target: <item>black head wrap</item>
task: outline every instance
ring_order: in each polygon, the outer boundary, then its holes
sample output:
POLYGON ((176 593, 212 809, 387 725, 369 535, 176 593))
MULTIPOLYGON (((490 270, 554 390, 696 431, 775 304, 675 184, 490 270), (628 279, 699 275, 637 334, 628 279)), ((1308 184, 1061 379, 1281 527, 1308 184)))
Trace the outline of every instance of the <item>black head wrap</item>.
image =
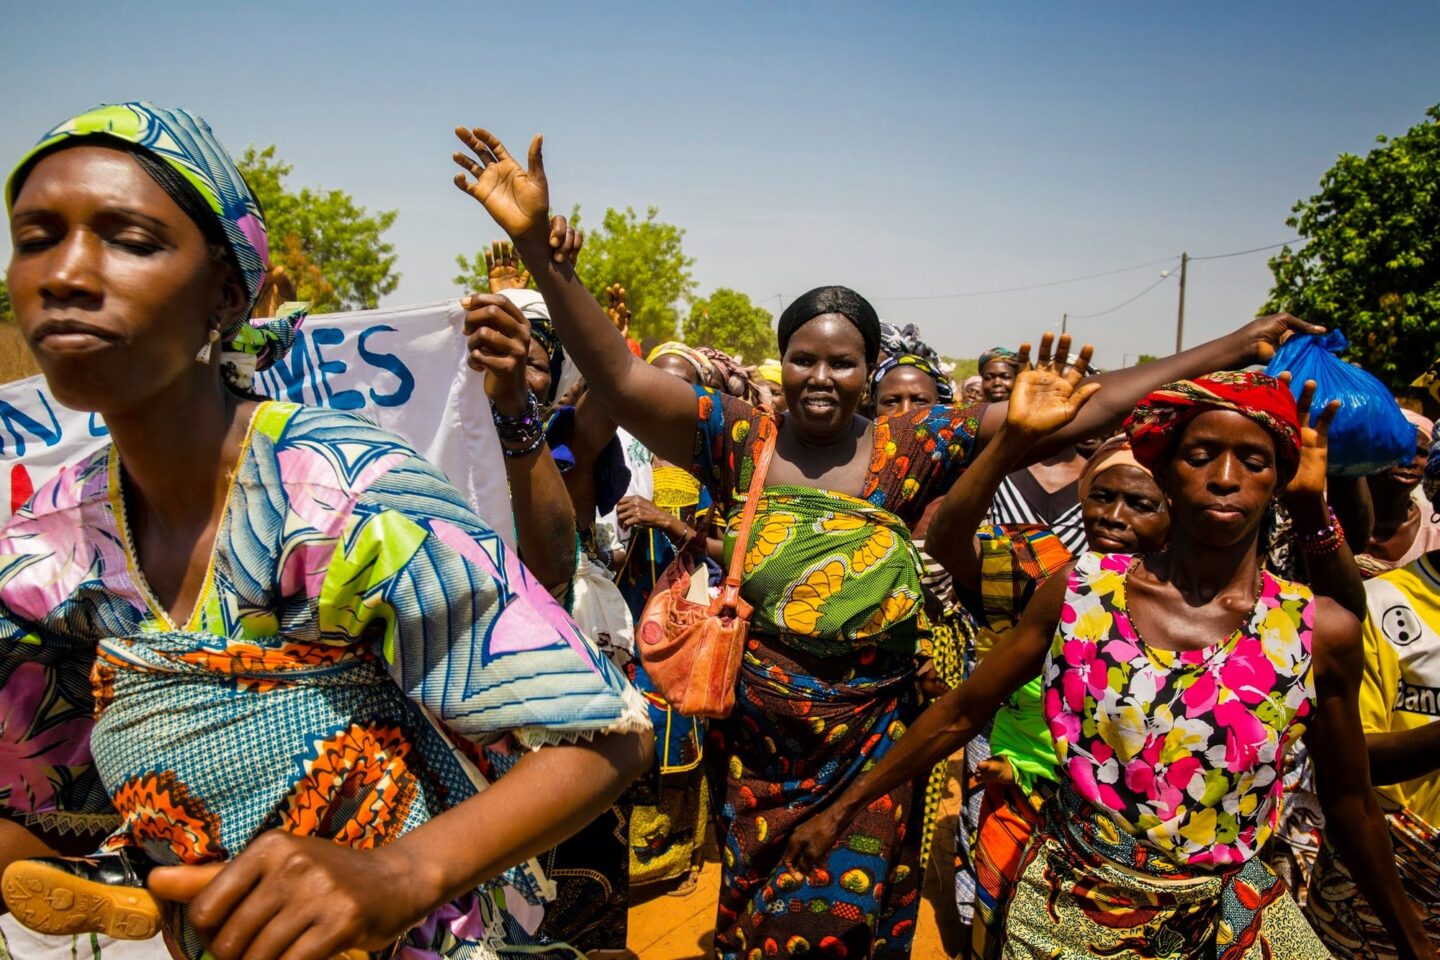
POLYGON ((827 286, 814 289, 802 295, 790 304, 780 316, 777 327, 779 347, 783 355, 794 332, 814 317, 832 313, 844 315, 860 332, 864 341, 866 360, 872 366, 876 363, 880 349, 881 331, 879 318, 872 305, 856 292, 844 286, 827 286))

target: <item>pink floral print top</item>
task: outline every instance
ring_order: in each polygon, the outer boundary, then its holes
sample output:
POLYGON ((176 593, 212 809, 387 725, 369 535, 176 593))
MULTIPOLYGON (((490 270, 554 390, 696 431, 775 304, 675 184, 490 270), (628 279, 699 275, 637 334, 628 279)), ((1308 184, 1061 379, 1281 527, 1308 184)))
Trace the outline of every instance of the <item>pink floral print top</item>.
POLYGON ((1248 620, 1225 640, 1200 650, 1170 651, 1147 646, 1130 619, 1124 591, 1133 556, 1086 553, 1073 569, 1056 636, 1044 668, 1044 710, 1066 784, 1126 831, 1180 865, 1218 868, 1242 864, 1256 855, 1270 837, 1280 810, 1283 756, 1315 709, 1311 659, 1315 599, 1308 587, 1263 574, 1259 598, 1248 620))

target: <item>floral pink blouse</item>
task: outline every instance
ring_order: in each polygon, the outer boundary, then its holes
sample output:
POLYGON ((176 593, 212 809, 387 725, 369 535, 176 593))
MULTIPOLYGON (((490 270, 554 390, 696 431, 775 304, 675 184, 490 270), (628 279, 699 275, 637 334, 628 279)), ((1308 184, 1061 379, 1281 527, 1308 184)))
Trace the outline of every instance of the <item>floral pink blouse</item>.
POLYGON ((1251 618, 1225 640, 1198 651, 1170 651, 1150 647, 1140 637, 1128 614, 1125 587, 1133 556, 1083 553, 1072 572, 1057 634, 1044 668, 1044 709, 1063 774, 1062 780, 1126 831, 1181 865, 1218 868, 1241 864, 1255 856, 1271 836, 1279 811, 1284 753, 1315 709, 1311 657, 1315 598, 1307 587, 1265 574, 1251 618))

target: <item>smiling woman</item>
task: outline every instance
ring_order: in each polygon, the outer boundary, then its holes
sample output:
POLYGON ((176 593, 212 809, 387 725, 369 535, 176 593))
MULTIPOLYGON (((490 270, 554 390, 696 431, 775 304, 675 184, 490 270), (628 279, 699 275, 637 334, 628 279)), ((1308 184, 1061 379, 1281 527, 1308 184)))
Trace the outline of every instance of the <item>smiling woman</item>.
POLYGON ((7 275, 18 323, 60 402, 104 415, 113 444, 61 472, 0 530, 0 729, 27 756, 24 770, 0 784, 0 816, 30 827, 36 840, 0 831, 4 901, 20 921, 44 933, 99 932, 130 940, 155 934, 161 911, 141 887, 183 904, 166 918, 167 938, 177 957, 328 959, 347 949, 396 950, 422 959, 513 953, 578 957, 566 944, 538 944, 511 912, 538 901, 541 881, 524 863, 594 817, 649 763, 650 733, 644 703, 441 475, 400 439, 349 413, 267 401, 249 392, 253 377, 289 349, 300 315, 252 317, 269 268, 263 212, 207 123, 187 111, 131 103, 103 106, 58 125, 21 161, 7 188, 14 252, 7 275), (450 738, 483 745, 507 738, 532 748, 489 789, 450 738), (107 822, 115 828, 99 857, 31 859, 37 842, 107 822))

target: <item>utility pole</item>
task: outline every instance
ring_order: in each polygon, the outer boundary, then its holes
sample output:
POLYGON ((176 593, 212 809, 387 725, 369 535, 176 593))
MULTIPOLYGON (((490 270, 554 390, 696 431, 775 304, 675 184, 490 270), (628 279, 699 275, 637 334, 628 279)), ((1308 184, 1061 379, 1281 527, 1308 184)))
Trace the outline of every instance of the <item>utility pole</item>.
POLYGON ((1177 317, 1176 340, 1175 353, 1180 353, 1183 348, 1186 276, 1189 257, 1187 252, 1182 252, 1179 279, 1179 301, 1177 317))
POLYGON ((1068 320, 1068 314, 1062 314, 1062 327, 1061 332, 1063 336, 1066 332, 1067 334, 1068 320))

